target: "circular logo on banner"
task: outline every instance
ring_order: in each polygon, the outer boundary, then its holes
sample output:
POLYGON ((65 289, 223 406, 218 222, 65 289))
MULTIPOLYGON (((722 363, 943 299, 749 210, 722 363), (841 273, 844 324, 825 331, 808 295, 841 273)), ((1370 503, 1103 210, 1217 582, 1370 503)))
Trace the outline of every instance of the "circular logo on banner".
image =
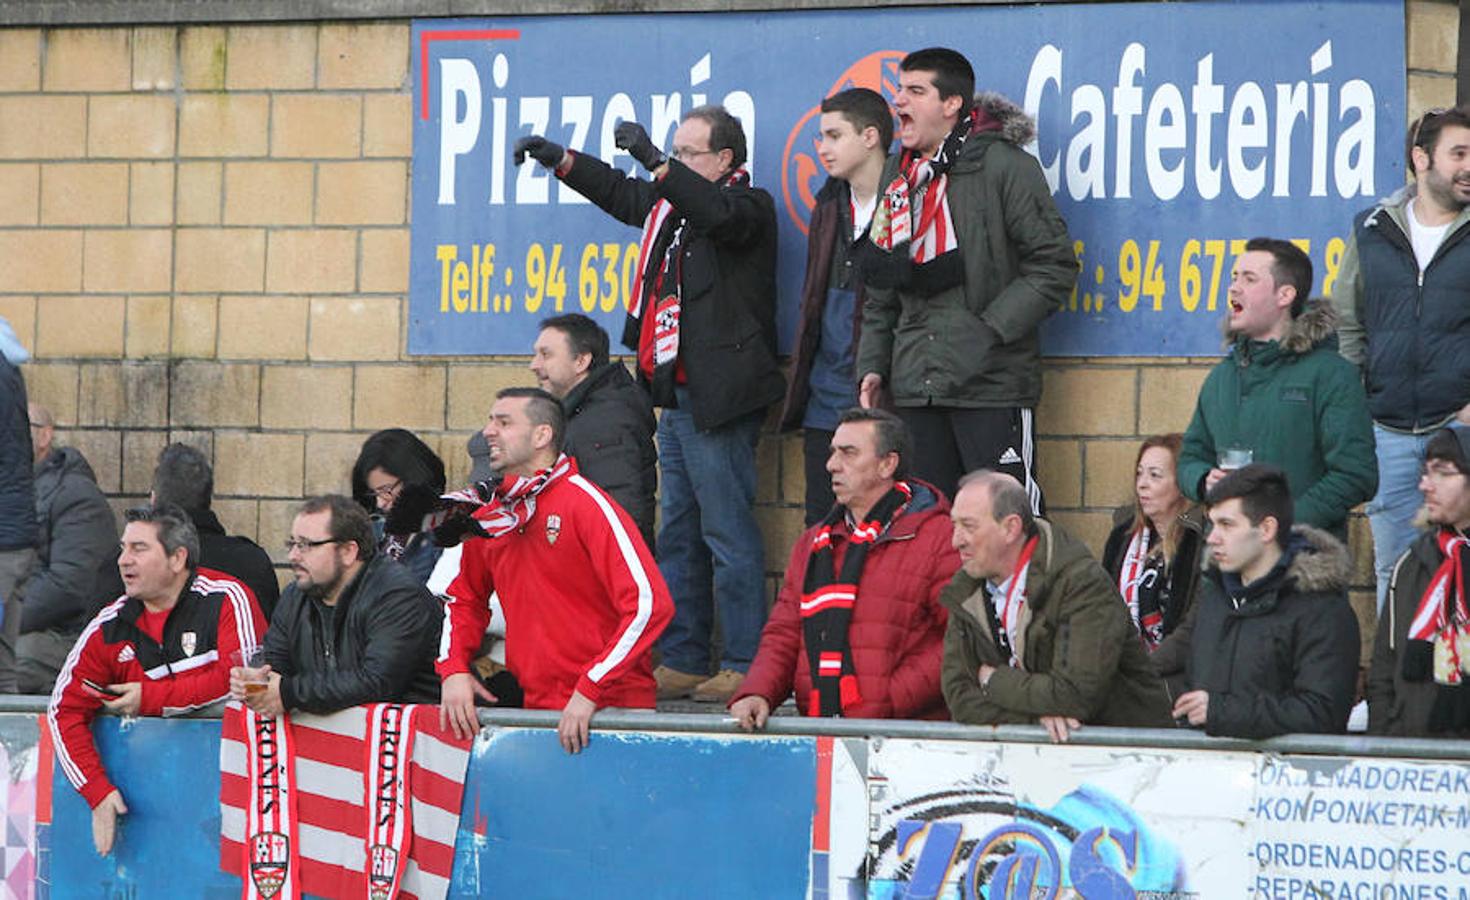
MULTIPOLYGON (((781 181, 783 200, 787 214, 803 235, 807 232, 808 217, 815 204, 815 196, 825 174, 816 153, 816 142, 803 146, 809 124, 821 116, 819 103, 802 115, 789 134, 783 150, 781 181)), ((891 102, 898 90, 898 65, 907 53, 895 49, 875 52, 855 62, 841 75, 823 97, 851 88, 867 88, 878 92, 891 102)))

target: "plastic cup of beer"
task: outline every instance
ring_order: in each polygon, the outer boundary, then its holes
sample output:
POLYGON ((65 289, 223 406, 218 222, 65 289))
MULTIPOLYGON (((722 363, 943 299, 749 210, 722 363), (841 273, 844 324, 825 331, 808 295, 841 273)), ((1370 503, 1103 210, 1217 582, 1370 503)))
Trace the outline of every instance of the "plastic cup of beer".
POLYGON ((1217 460, 1218 467, 1225 471, 1231 471, 1245 467, 1253 462, 1253 450, 1248 447, 1229 447, 1221 449, 1218 453, 1217 460))
POLYGON ((254 647, 233 651, 231 655, 232 664, 241 669, 239 676, 244 685, 245 693, 251 695, 262 693, 268 688, 268 676, 263 648, 254 647))

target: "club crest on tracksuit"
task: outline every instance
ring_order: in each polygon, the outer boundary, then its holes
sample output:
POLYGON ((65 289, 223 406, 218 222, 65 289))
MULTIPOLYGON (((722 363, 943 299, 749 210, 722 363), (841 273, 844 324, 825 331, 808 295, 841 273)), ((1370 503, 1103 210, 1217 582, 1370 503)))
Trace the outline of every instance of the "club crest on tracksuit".
POLYGON ((547 516, 546 525, 546 536, 549 544, 554 545, 558 539, 561 529, 561 517, 556 514, 551 514, 547 516))
POLYGON ((197 646, 197 634, 193 631, 187 631, 182 633, 181 638, 181 646, 185 656, 192 656, 197 646))

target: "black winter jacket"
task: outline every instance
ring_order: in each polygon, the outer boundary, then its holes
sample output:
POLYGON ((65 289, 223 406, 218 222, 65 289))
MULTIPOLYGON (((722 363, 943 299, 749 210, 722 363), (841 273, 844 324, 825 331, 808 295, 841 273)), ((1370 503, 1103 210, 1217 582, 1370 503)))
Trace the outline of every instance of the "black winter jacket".
POLYGON ((264 639, 264 653, 272 669, 281 674, 281 697, 285 709, 324 713, 370 702, 438 702, 440 683, 433 666, 438 647, 442 612, 439 602, 403 566, 380 554, 367 562, 340 596, 333 612, 334 633, 325 635, 319 605, 292 583, 283 593, 264 639))
POLYGON ((33 453, 30 433, 27 395, 23 375, 17 367, 0 354, 0 552, 34 548, 39 540, 33 489, 33 453))
POLYGON ((634 381, 620 362, 612 361, 592 372, 562 399, 568 419, 565 451, 577 459, 579 472, 608 493, 634 520, 649 547, 653 547, 657 458, 653 440, 656 421, 648 393, 634 381))
POLYGON ((227 535, 221 523, 212 510, 190 510, 189 514, 199 534, 201 543, 201 565, 231 575, 250 588, 266 621, 271 619, 280 594, 279 584, 270 556, 258 545, 246 537, 227 535))
POLYGON ((1428 726, 1439 688, 1432 680, 1411 683, 1403 678, 1403 662, 1410 626, 1429 584, 1443 559, 1439 551, 1437 529, 1431 529, 1418 536, 1394 566, 1387 598, 1380 615, 1366 689, 1369 706, 1369 733, 1396 736, 1470 738, 1470 731, 1458 733, 1431 733, 1428 726))
MULTIPOLYGON (((701 431, 716 428, 766 408, 783 397, 785 384, 776 360, 776 329, 775 325, 777 228, 774 201, 766 191, 752 187, 715 184, 676 160, 669 160, 666 175, 655 182, 626 176, 596 158, 578 152, 562 180, 618 220, 639 228, 658 199, 667 199, 688 222, 681 263, 680 357, 684 365, 694 425, 701 431)), ((650 253, 644 282, 651 284, 674 232, 668 223, 650 253)), ((636 350, 642 320, 628 317, 622 343, 636 350)))
POLYGON ((39 528, 36 565, 17 591, 23 603, 21 633, 52 629, 76 635, 103 606, 121 596, 123 588, 117 564, 119 534, 115 517, 85 457, 73 447, 54 448, 34 471, 35 507, 39 528))
POLYGON ((1212 566, 1202 579, 1191 641, 1189 673, 1191 688, 1209 693, 1205 730, 1209 735, 1259 739, 1290 733, 1344 733, 1354 698, 1360 649, 1357 620, 1345 595, 1351 569, 1346 547, 1323 530, 1296 525, 1288 553, 1273 571, 1245 589, 1237 605, 1228 594, 1223 574, 1212 566))

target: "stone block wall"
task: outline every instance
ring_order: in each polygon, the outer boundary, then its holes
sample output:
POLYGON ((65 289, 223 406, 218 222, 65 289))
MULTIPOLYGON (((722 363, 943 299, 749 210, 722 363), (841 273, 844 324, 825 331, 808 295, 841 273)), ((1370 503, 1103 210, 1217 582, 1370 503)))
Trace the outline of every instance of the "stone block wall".
MULTIPOLYGON (((188 440, 209 453, 217 469, 217 509, 228 528, 259 540, 278 560, 294 503, 309 493, 347 490, 349 468, 365 435, 389 425, 413 429, 439 450, 455 480, 469 471, 464 443, 500 387, 531 383, 524 358, 413 358, 405 354, 411 118, 408 21, 0 29, 0 307, 35 357, 25 368, 31 395, 56 413, 63 442, 82 448, 119 507, 144 499, 155 455, 168 440, 188 440)), ((1142 435, 1184 428, 1210 359, 1101 359, 1049 360, 1038 418, 1040 477, 1055 519, 1100 550, 1113 508, 1129 501, 1134 453, 1142 435)), ((1411 0, 1407 3, 1409 110, 1453 102, 1458 7, 1447 0, 1411 0)), ((773 588, 801 526, 803 479, 799 438, 771 435, 761 445, 758 500, 773 588)), ((1371 550, 1364 522, 1353 530, 1360 602, 1371 582, 1371 550)))

